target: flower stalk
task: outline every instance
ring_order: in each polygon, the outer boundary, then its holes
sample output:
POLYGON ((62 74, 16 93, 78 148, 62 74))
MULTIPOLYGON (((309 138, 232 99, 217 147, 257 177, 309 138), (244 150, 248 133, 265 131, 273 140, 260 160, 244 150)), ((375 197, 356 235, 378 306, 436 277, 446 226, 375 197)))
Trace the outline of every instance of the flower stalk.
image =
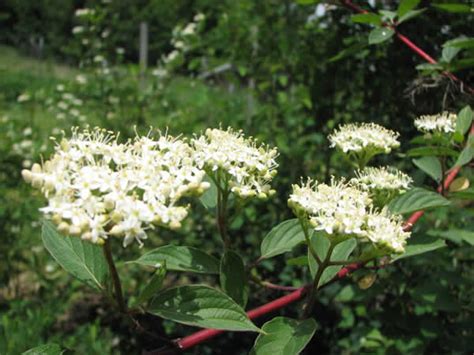
POLYGON ((114 295, 119 311, 123 314, 127 314, 127 307, 124 298, 120 278, 115 265, 112 254, 111 249, 110 241, 108 238, 103 245, 103 252, 108 265, 110 276, 111 276, 114 290, 114 295))

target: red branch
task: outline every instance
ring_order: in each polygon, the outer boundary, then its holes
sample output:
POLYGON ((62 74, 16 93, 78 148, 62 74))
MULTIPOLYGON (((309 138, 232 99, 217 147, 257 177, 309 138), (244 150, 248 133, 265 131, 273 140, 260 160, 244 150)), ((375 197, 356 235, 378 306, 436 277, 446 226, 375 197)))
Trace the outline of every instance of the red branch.
MULTIPOLYGON (((306 293, 308 285, 298 289, 286 295, 268 303, 247 312, 248 318, 254 319, 287 306, 303 298, 306 293)), ((209 329, 204 329, 183 338, 174 340, 176 347, 181 350, 185 350, 191 348, 216 336, 224 332, 223 330, 209 329)), ((405 36, 397 32, 397 37, 413 51, 428 62, 433 64, 437 63, 435 60, 405 36)), ((342 279, 352 272, 357 270, 365 265, 362 263, 356 263, 345 266, 337 274, 335 279, 342 279)), ((425 211, 417 211, 408 218, 405 224, 405 230, 409 230, 423 215, 425 211)), ((444 182, 444 190, 448 189, 453 180, 459 172, 460 167, 454 167, 446 176, 444 182)), ((368 11, 362 9, 348 0, 341 0, 342 4, 355 12, 362 13, 367 13, 368 11)), ((461 80, 451 73, 443 73, 447 76, 463 85, 472 93, 474 93, 473 89, 463 84, 461 80)), ((168 353, 168 351, 162 351, 158 350, 147 354, 152 355, 158 355, 168 353)), ((474 123, 471 127, 470 134, 474 136, 474 123)), ((443 189, 440 185, 437 191, 441 192, 443 189)))

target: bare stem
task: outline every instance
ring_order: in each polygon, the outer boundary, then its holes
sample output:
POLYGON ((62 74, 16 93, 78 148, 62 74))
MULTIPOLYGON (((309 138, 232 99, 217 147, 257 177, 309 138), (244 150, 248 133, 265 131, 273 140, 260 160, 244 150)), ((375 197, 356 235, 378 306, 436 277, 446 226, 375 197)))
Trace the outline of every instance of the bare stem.
POLYGON ((303 230, 304 236, 309 249, 310 253, 317 262, 319 266, 320 264, 321 266, 322 262, 316 251, 311 243, 311 242, 308 231, 307 232, 307 227, 306 223, 301 219, 303 218, 299 218, 299 221, 303 230))
POLYGON ((113 260, 110 243, 110 241, 106 240, 103 246, 103 250, 109 269, 110 275, 112 279, 114 287, 114 294, 116 302, 121 313, 127 313, 127 307, 124 300, 121 283, 115 264, 113 260))

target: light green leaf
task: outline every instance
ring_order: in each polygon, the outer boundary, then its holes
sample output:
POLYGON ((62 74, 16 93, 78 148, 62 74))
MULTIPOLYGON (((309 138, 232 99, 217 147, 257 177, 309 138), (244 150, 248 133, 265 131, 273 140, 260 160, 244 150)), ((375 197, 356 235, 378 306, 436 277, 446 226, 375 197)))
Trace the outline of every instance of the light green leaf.
POLYGON ((455 166, 463 166, 467 164, 473 159, 474 159, 474 147, 472 143, 471 144, 467 144, 466 146, 461 152, 455 164, 455 166))
POLYGON ((107 264, 101 247, 88 242, 84 241, 77 237, 66 237, 58 233, 54 225, 48 221, 44 221, 42 229, 42 238, 44 246, 57 262, 69 273, 86 284, 96 289, 103 289, 105 286, 105 280, 107 273, 107 264))
POLYGON ((276 317, 263 325, 262 330, 267 334, 260 334, 257 338, 250 354, 253 355, 295 355, 300 353, 307 345, 313 336, 316 330, 316 322, 312 318, 300 321, 284 317, 276 317))
POLYGON ((455 13, 468 13, 472 11, 470 6, 465 4, 459 3, 454 3, 446 4, 442 3, 444 4, 433 4, 433 6, 437 8, 448 12, 455 13))
POLYGON ((450 63, 456 56, 459 52, 460 52, 461 48, 455 47, 444 47, 442 51, 442 60, 447 63, 450 63))
POLYGON ((445 198, 438 193, 420 188, 414 188, 399 196, 393 200, 389 203, 388 207, 391 212, 395 214, 403 214, 410 213, 421 210, 426 210, 432 208, 446 206, 450 206, 450 201, 445 198))
POLYGON ((380 26, 382 21, 381 16, 377 14, 373 13, 363 13, 365 14, 361 14, 353 15, 351 16, 351 20, 356 23, 371 24, 376 26, 380 26))
POLYGON ((386 19, 390 21, 393 21, 397 15, 397 13, 393 11, 384 10, 380 10, 379 12, 382 16, 383 14, 384 19, 386 19))
POLYGON ((157 269, 151 278, 148 283, 143 289, 134 304, 134 306, 143 304, 153 297, 161 288, 166 274, 166 262, 162 262, 164 263, 159 267, 157 269))
POLYGON ((457 244, 461 244, 463 241, 467 243, 472 246, 474 246, 474 232, 472 231, 460 229, 451 229, 446 231, 442 231, 435 229, 427 231, 427 234, 431 236, 440 237, 451 241, 457 244))
POLYGON ((393 36, 395 32, 391 29, 386 27, 382 27, 380 28, 376 28, 371 31, 369 35, 369 44, 378 44, 388 40, 389 39, 393 36))
POLYGON ((448 41, 443 44, 443 47, 456 47, 464 49, 473 48, 474 48, 474 38, 470 37, 460 37, 448 41))
POLYGON ((228 296, 220 291, 203 285, 188 285, 169 289, 159 293, 153 300, 149 310, 150 313, 176 322, 193 326, 234 331, 251 331, 260 332, 260 329, 254 325, 248 317, 243 309, 228 296))
POLYGON ((414 18, 418 16, 422 13, 426 11, 426 9, 420 9, 418 10, 413 10, 408 12, 404 15, 402 16, 398 19, 398 23, 400 24, 414 18))
POLYGON ((439 159, 433 156, 427 156, 412 160, 415 165, 431 177, 436 181, 440 181, 442 177, 442 168, 439 159))
POLYGON ((212 209, 216 207, 217 203, 217 187, 215 183, 206 175, 205 179, 204 180, 210 183, 210 186, 203 194, 199 199, 206 209, 212 209))
POLYGON ((456 127, 456 132, 458 132, 462 135, 463 135, 468 131, 471 126, 473 119, 474 115, 472 110, 470 106, 468 106, 470 105, 466 106, 459 112, 457 116, 456 127))
POLYGON ((394 257, 393 261, 421 254, 428 252, 433 251, 446 246, 446 244, 444 240, 434 238, 426 236, 418 237, 417 238, 413 237, 409 239, 404 253, 394 257))
POLYGON ((156 264, 166 262, 166 266, 167 270, 182 271, 209 274, 219 274, 219 262, 217 259, 201 250, 196 248, 184 246, 168 245, 153 250, 144 254, 138 259, 132 262, 148 266, 155 266, 156 264))
POLYGON ((416 66, 416 69, 420 71, 430 72, 443 70, 445 69, 443 65, 438 63, 434 64, 428 63, 424 63, 416 66))
POLYGON ((281 223, 272 229, 264 238, 261 245, 261 258, 269 258, 291 251, 296 246, 305 240, 304 233, 298 220, 299 219, 291 219, 281 223))
POLYGON ((417 7, 420 2, 420 0, 402 0, 399 5, 397 11, 397 13, 399 18, 404 16, 406 14, 412 10, 416 7, 417 7))
POLYGON ((60 346, 56 344, 52 343, 48 344, 44 344, 28 350, 22 353, 22 355, 59 355, 63 353, 65 351, 62 351, 60 346))
POLYGON ((228 295, 237 303, 244 308, 247 303, 249 290, 246 272, 243 260, 238 254, 232 251, 227 251, 221 259, 220 270, 220 281, 221 287, 227 295, 228 295))
MULTIPOLYGON (((354 249, 357 243, 355 239, 351 238, 336 245, 332 253, 331 260, 343 261, 347 260, 354 249)), ((330 246, 330 240, 322 233, 314 233, 311 240, 313 247, 322 261, 325 258, 330 246)), ((326 268, 321 276, 318 287, 324 284, 332 279, 342 267, 342 265, 334 265, 326 268)), ((316 261, 308 250, 308 263, 312 277, 314 278, 319 267, 316 261)))

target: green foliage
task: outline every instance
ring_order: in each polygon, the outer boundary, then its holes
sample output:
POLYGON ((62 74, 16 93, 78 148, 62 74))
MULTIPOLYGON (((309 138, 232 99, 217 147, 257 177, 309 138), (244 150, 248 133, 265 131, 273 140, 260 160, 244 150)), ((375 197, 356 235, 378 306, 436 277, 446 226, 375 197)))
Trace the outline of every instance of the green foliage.
POLYGON ((290 219, 279 224, 272 229, 264 238, 261 245, 261 258, 270 258, 290 251, 305 240, 304 233, 298 220, 299 219, 290 219))
POLYGON ((371 31, 369 35, 369 44, 378 44, 386 41, 390 39, 395 33, 394 29, 383 27, 379 27, 381 28, 376 28, 371 31))
POLYGON ((442 176, 442 169, 441 164, 438 158, 434 156, 425 156, 420 158, 412 160, 415 165, 431 177, 436 181, 438 182, 441 180, 442 176))
POLYGON ((402 214, 406 214, 411 213, 416 211, 425 210, 431 209, 437 207, 448 206, 452 203, 442 196, 434 192, 421 188, 414 188, 403 194, 391 201, 388 207, 392 213, 402 214))
POLYGON ((400 255, 394 257, 393 260, 394 261, 405 258, 414 256, 428 252, 430 252, 446 246, 445 241, 438 239, 434 239, 430 237, 424 236, 426 237, 411 238, 408 244, 404 253, 400 255))
POLYGON ((225 293, 231 297, 235 302, 245 309, 248 299, 249 289, 245 266, 240 255, 232 251, 226 251, 221 259, 220 270, 220 284, 225 293))
POLYGON ((26 355, 59 355, 63 353, 59 345, 55 344, 46 344, 34 348, 27 351, 22 354, 26 355))
POLYGON ((262 330, 267 334, 260 334, 257 338, 250 354, 254 355, 265 354, 283 355, 290 354, 299 354, 306 346, 313 336, 316 330, 316 322, 312 318, 302 321, 298 321, 290 318, 280 317, 276 317, 262 326, 262 330))
POLYGON ((162 247, 149 251, 133 262, 143 265, 155 267, 160 264, 166 263, 167 270, 182 271, 209 274, 219 274, 219 261, 215 258, 201 250, 191 247, 168 245, 162 247))
POLYGON ((165 290, 157 295, 150 306, 150 312, 161 317, 180 323, 201 327, 237 331, 247 331, 258 332, 260 331, 248 318, 243 309, 228 296, 221 292, 208 286, 196 285, 188 285, 165 290))
POLYGON ((65 270, 78 279, 90 286, 99 290, 105 289, 105 285, 107 273, 107 265, 100 247, 84 241, 76 237, 66 237, 59 234, 53 224, 48 221, 43 221, 42 237, 45 247, 53 257, 65 270))

